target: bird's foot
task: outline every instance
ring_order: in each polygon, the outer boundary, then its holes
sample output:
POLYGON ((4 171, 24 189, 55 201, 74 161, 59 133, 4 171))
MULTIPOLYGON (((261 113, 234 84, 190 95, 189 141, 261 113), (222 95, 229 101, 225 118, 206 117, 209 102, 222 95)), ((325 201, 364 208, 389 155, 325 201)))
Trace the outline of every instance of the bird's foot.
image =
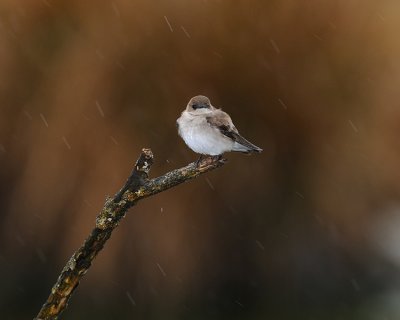
POLYGON ((200 156, 195 163, 196 165, 196 167, 200 167, 201 166, 201 162, 202 162, 204 158, 205 160, 205 155, 201 154, 200 156))
POLYGON ((222 155, 217 155, 213 156, 209 155, 201 155, 196 162, 196 166, 199 167, 212 164, 214 162, 220 162, 225 163, 227 160, 222 157, 222 155))
POLYGON ((213 161, 224 163, 226 163, 228 160, 225 158, 223 158, 222 153, 221 155, 213 156, 213 161))
POLYGON ((213 156, 211 157, 213 161, 218 161, 222 160, 222 155, 215 155, 217 156, 213 156))

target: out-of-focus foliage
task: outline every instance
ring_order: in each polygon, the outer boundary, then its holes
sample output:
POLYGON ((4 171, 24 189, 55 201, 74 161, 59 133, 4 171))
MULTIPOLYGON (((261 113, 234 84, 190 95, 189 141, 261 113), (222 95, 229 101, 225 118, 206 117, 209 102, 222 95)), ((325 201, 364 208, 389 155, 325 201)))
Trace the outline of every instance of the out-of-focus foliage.
POLYGON ((152 173, 157 175, 197 159, 176 134, 175 121, 192 95, 204 94, 230 114, 242 134, 265 150, 258 156, 228 154, 229 164, 212 174, 144 201, 132 209, 82 282, 63 317, 67 319, 267 319, 394 319, 400 317, 399 299, 400 205, 400 110, 399 106, 400 68, 400 4, 396 1, 243 0, 165 1, 27 1, 3 0, 0 4, 0 170, 0 311, 2 319, 31 319, 40 308, 64 263, 89 233, 107 194, 114 194, 123 183, 142 147, 151 147, 157 158, 152 173))

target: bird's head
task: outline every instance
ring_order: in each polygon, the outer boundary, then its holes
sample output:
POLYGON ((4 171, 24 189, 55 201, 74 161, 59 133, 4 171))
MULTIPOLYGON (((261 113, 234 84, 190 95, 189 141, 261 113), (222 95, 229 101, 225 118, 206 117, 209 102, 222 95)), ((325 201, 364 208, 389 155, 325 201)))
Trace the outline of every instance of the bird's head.
POLYGON ((208 97, 202 95, 198 95, 190 99, 190 100, 187 106, 186 110, 193 113, 205 113, 211 111, 213 108, 208 97))

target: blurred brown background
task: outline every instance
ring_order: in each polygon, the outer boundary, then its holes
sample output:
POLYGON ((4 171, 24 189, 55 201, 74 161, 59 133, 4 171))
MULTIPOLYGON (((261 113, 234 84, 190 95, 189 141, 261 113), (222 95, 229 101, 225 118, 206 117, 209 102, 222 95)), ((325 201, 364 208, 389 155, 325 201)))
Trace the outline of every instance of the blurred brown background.
POLYGON ((0 1, 0 274, 0 319, 29 319, 35 316, 68 258, 88 235, 107 195, 114 194, 123 184, 142 147, 151 147, 157 159, 151 173, 154 177, 198 158, 177 135, 175 121, 191 96, 204 93, 218 106, 229 112, 243 135, 264 149, 264 154, 250 157, 230 153, 228 165, 187 184, 145 200, 130 211, 80 285, 62 319, 400 319, 400 103, 400 3, 396 1, 342 0, 336 1, 296 0, 112 1, 0 1))

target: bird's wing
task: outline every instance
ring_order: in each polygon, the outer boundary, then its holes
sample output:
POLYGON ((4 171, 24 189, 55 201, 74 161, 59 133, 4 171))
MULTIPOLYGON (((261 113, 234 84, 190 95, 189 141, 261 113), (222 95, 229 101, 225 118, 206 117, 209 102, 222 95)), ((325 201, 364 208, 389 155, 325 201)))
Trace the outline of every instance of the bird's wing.
POLYGON ((219 130, 222 134, 236 142, 246 147, 250 150, 259 152, 261 149, 256 146, 248 141, 239 134, 231 119, 229 115, 221 110, 215 110, 211 116, 207 116, 206 119, 209 125, 214 128, 219 130))
POLYGON ((231 119, 229 115, 226 113, 222 111, 217 109, 210 115, 206 117, 207 123, 212 127, 219 130, 221 133, 233 139, 231 136, 231 132, 236 133, 238 133, 238 131, 233 124, 231 119))

